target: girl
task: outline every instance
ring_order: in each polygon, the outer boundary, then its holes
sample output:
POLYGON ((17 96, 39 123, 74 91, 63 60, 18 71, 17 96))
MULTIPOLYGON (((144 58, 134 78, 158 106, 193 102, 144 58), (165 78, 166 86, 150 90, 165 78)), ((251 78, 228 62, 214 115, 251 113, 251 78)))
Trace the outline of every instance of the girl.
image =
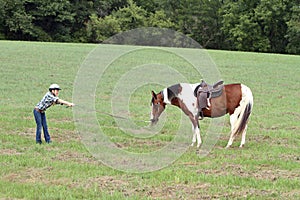
POLYGON ((49 92, 46 93, 42 99, 35 107, 33 111, 37 127, 36 128, 36 141, 37 145, 42 143, 41 136, 41 128, 43 127, 44 136, 46 143, 51 143, 51 139, 48 130, 45 112, 47 108, 48 108, 53 105, 56 104, 66 105, 70 107, 74 106, 75 104, 68 102, 58 98, 58 94, 61 89, 58 84, 51 84, 49 88, 49 92))

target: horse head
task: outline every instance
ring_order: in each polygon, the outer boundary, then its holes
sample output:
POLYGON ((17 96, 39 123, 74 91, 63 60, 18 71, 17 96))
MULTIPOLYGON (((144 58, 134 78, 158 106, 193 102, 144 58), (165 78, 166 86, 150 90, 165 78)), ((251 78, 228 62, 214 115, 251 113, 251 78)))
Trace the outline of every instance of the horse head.
POLYGON ((153 90, 152 92, 152 97, 151 104, 152 108, 151 113, 151 125, 155 125, 158 122, 159 118, 159 117, 164 110, 165 109, 166 103, 164 103, 164 97, 162 92, 156 94, 153 90))

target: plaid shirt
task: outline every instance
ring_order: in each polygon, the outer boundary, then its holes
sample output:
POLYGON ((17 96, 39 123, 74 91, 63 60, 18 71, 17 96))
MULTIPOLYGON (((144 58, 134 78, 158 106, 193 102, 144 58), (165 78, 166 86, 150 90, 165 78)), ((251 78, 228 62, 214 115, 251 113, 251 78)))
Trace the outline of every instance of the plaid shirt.
POLYGON ((47 111, 45 110, 54 104, 57 103, 57 102, 59 98, 55 96, 50 92, 47 92, 40 102, 36 105, 37 108, 43 111, 47 111))

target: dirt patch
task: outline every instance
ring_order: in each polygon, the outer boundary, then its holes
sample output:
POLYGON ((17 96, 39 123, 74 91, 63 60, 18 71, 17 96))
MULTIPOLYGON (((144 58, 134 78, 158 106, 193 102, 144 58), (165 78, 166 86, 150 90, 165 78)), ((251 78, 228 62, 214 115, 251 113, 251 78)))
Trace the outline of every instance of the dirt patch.
POLYGON ((150 148, 151 148, 151 151, 153 151, 153 149, 160 149, 160 148, 165 146, 167 142, 157 141, 150 140, 144 139, 146 140, 140 139, 135 139, 133 140, 131 139, 127 141, 120 143, 122 142, 116 142, 116 146, 120 148, 125 148, 123 149, 132 148, 145 149, 145 147, 150 148))
POLYGON ((121 192, 124 196, 128 196, 132 193, 129 185, 128 180, 124 179, 116 179, 115 177, 111 176, 103 176, 101 177, 90 178, 85 180, 84 179, 84 183, 82 180, 74 181, 70 184, 67 186, 70 188, 85 188, 86 190, 97 187, 100 191, 104 191, 107 193, 113 194, 114 193, 117 191, 121 192))
POLYGON ((52 173, 53 167, 45 167, 43 168, 28 168, 18 172, 19 173, 10 173, 2 177, 4 181, 5 180, 9 182, 14 182, 20 184, 30 184, 43 183, 43 184, 51 186, 56 185, 65 185, 70 182, 73 181, 69 178, 63 177, 54 179, 50 178, 52 173))
MULTIPOLYGON (((252 136, 247 138, 246 140, 246 144, 247 146, 247 141, 250 142, 252 142, 260 144, 265 144, 269 146, 279 146, 291 148, 291 147, 296 148, 298 148, 295 141, 295 144, 292 144, 291 139, 292 138, 282 137, 272 137, 268 135, 252 135, 252 136)), ((296 137, 295 140, 297 140, 296 137)))
POLYGON ((163 199, 188 199, 186 198, 193 199, 205 199, 203 195, 204 191, 212 186, 208 183, 188 184, 190 183, 177 183, 179 184, 166 185, 166 184, 161 186, 161 187, 150 188, 150 190, 146 191, 147 196, 150 196, 151 198, 158 199, 156 198, 163 199))
MULTIPOLYGON (((64 129, 64 130, 57 128, 49 128, 49 132, 52 141, 62 142, 62 143, 74 140, 76 141, 80 141, 80 136, 73 131, 67 130, 64 129)), ((33 140, 33 142, 35 142, 36 130, 36 128, 27 128, 26 130, 16 133, 20 136, 21 136, 25 138, 29 138, 33 140)), ((41 136, 43 140, 44 134, 43 136, 43 131, 42 129, 41 136)))
POLYGON ((52 158, 52 160, 66 161, 70 161, 82 164, 86 164, 87 163, 96 165, 99 164, 99 161, 98 161, 93 157, 92 156, 81 153, 80 153, 73 151, 66 151, 64 152, 59 154, 52 158))
POLYGON ((294 161, 299 163, 300 165, 300 155, 296 155, 286 154, 282 154, 278 155, 278 159, 279 157, 281 160, 290 161, 294 161))
POLYGON ((4 176, 3 179, 9 181, 9 182, 28 183, 34 183, 43 181, 46 174, 49 173, 52 169, 51 167, 47 167, 42 169, 34 168, 28 168, 22 171, 20 171, 17 173, 11 173, 4 176))
POLYGON ((35 140, 36 128, 29 128, 23 131, 24 132, 19 132, 18 135, 24 137, 29 138, 33 138, 34 142, 35 140))
POLYGON ((285 115, 292 116, 296 118, 296 120, 300 120, 300 113, 296 112, 284 112, 281 114, 285 115))
POLYGON ((80 135, 75 133, 75 131, 66 130, 62 130, 58 128, 54 128, 49 130, 51 138, 51 140, 56 141, 59 143, 63 143, 71 141, 75 141, 79 142, 81 141, 80 136, 80 135))
MULTIPOLYGON (((149 197, 153 199, 187 199, 184 197, 189 197, 189 198, 193 197, 197 199, 199 198, 199 193, 212 185, 205 183, 193 184, 183 183, 173 184, 169 185, 165 183, 161 185, 157 186, 150 186, 144 183, 134 183, 138 185, 134 185, 133 177, 124 176, 122 179, 117 179, 112 176, 101 176, 103 177, 90 178, 85 182, 83 187, 87 189, 97 186, 100 191, 102 190, 111 194, 115 193, 117 191, 121 193, 126 197, 134 196, 138 196, 149 197)), ((70 188, 82 187, 82 182, 75 182, 69 185, 70 188)))
POLYGON ((0 154, 3 155, 22 155, 22 153, 17 151, 16 149, 1 149, 0 154))
POLYGON ((293 190, 285 193, 281 193, 282 200, 283 199, 300 199, 300 191, 299 189, 297 190, 293 190))
POLYGON ((198 175, 199 174, 209 174, 219 176, 233 176, 231 175, 242 177, 250 178, 254 178, 258 180, 263 180, 276 181, 276 180, 281 178, 288 179, 299 179, 300 177, 300 170, 292 172, 287 170, 275 169, 271 166, 268 166, 262 165, 253 170, 249 170, 245 169, 242 165, 238 164, 223 164, 221 168, 219 169, 201 169, 197 170, 198 175))
POLYGON ((62 118, 58 119, 54 118, 49 119, 52 121, 50 122, 57 123, 72 123, 73 122, 73 118, 62 118))
MULTIPOLYGON (((89 178, 85 183, 79 182, 74 182, 69 185, 70 188, 82 187, 87 189, 97 187, 100 191, 104 191, 111 194, 118 192, 122 193, 125 197, 138 196, 143 197, 147 197, 153 199, 220 199, 224 198, 229 199, 236 199, 251 197, 256 197, 268 196, 272 195, 275 191, 252 189, 254 188, 247 189, 237 186, 233 188, 229 188, 226 186, 220 186, 219 190, 212 195, 209 191, 210 189, 216 187, 209 183, 191 183, 187 182, 173 183, 166 183, 164 182, 159 185, 155 186, 151 186, 147 184, 144 180, 134 185, 133 177, 124 176, 123 178, 117 179, 112 176, 102 176, 104 177, 89 178)), ((287 194, 287 196, 293 195, 295 194, 287 194)))
POLYGON ((261 190, 250 188, 252 189, 246 189, 239 187, 234 187, 235 192, 225 192, 227 191, 231 191, 232 189, 233 188, 223 187, 219 189, 221 190, 220 191, 213 195, 203 195, 200 199, 241 199, 247 199, 251 197, 260 197, 271 195, 273 194, 273 192, 268 190, 261 190))
POLYGON ((119 189, 117 190, 124 190, 124 188, 128 187, 129 184, 128 181, 120 179, 116 179, 115 177, 109 176, 103 176, 101 177, 91 178, 87 180, 87 183, 85 184, 85 188, 90 188, 94 186, 94 184, 97 184, 98 187, 106 190, 113 191, 117 188, 119 189))

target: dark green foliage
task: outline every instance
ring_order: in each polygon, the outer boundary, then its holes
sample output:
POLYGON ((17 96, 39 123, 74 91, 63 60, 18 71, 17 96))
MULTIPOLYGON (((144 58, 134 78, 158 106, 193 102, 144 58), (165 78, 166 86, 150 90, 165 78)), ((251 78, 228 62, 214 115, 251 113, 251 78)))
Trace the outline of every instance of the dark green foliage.
POLYGON ((136 5, 133 0, 128 0, 128 5, 117 10, 112 12, 110 15, 103 17, 98 18, 96 15, 91 15, 91 19, 87 24, 87 32, 89 39, 89 41, 94 42, 102 42, 112 36, 120 32, 131 30, 137 28, 147 27, 151 27, 170 28, 175 26, 166 16, 163 11, 157 11, 154 13, 149 13, 141 7, 136 5))
POLYGON ((298 5, 294 5, 291 10, 291 15, 290 19, 287 23, 288 28, 287 31, 286 37, 288 41, 288 42, 286 49, 287 53, 300 54, 300 7, 298 3, 298 5))
POLYGON ((263 52, 285 53, 300 54, 300 48, 300 0, 186 0, 182 1, 176 0, 63 0, 46 1, 42 0, 0 0, 0 39, 10 39, 44 41, 73 42, 101 42, 118 33, 142 27, 149 27, 168 28, 182 33, 192 38, 205 48, 237 50, 263 52))

